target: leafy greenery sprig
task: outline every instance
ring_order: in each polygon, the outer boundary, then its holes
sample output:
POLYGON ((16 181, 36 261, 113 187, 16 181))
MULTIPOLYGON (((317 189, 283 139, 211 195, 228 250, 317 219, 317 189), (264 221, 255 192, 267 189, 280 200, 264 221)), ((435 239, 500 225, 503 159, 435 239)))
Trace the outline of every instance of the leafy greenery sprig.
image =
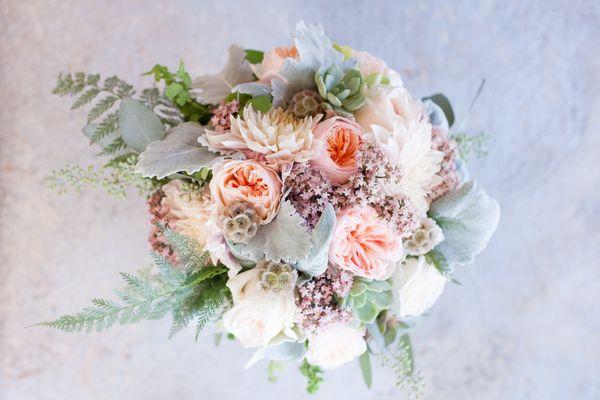
POLYGON ((120 273, 127 286, 114 292, 121 302, 116 302, 104 299, 93 299, 91 307, 85 308, 79 313, 65 315, 55 320, 37 324, 69 332, 89 331, 106 329, 117 323, 123 325, 145 320, 160 319, 171 311, 173 318, 173 324, 170 333, 171 337, 189 324, 192 320, 196 320, 196 337, 207 323, 211 321, 230 303, 230 292, 226 285, 227 279, 227 267, 207 265, 208 256, 204 253, 200 253, 196 247, 186 247, 189 242, 185 241, 179 236, 174 236, 170 230, 164 229, 165 237, 177 239, 172 243, 177 257, 187 257, 189 263, 198 263, 193 265, 195 272, 188 274, 181 268, 177 267, 161 255, 153 254, 154 262, 159 275, 141 275, 137 276, 125 273, 120 273))
POLYGON ((164 82, 165 86, 165 95, 172 103, 176 105, 186 121, 190 121, 199 122, 204 125, 208 122, 211 116, 209 105, 199 103, 192 98, 190 93, 192 81, 181 60, 177 72, 172 72, 165 66, 157 64, 149 71, 142 75, 152 75, 156 82, 164 82))
POLYGON ((321 368, 317 366, 312 365, 304 358, 299 368, 302 375, 304 375, 307 379, 307 385, 306 389, 309 394, 313 394, 317 392, 320 386, 323 381, 323 372, 321 368))
POLYGON ((61 194, 68 192, 69 188, 79 192, 85 189, 89 189, 102 188, 110 195, 117 197, 125 197, 127 187, 136 187, 140 194, 145 194, 152 193, 162 182, 155 179, 142 178, 135 170, 135 166, 138 158, 137 154, 130 153, 116 157, 104 166, 98 168, 91 165, 84 167, 68 165, 61 169, 52 171, 52 173, 45 178, 46 185, 61 194))
POLYGON ((99 124, 94 124, 94 128, 89 136, 91 141, 100 145, 103 149, 103 154, 110 155, 126 148, 125 143, 118 133, 119 128, 117 111, 112 111, 115 105, 123 98, 133 96, 135 92, 133 86, 115 76, 107 78, 101 83, 100 74, 87 74, 83 72, 73 73, 60 73, 52 93, 62 96, 76 97, 71 109, 76 109, 89 104, 102 94, 104 96, 89 110, 87 120, 90 125, 96 120, 100 120, 99 124), (99 143, 110 135, 114 136, 109 143, 99 143))
POLYGON ((391 344, 386 347, 386 351, 378 355, 381 362, 382 366, 390 365, 396 376, 396 386, 401 389, 407 389, 409 398, 412 399, 418 399, 422 397, 425 387, 423 378, 419 371, 415 371, 413 355, 410 338, 408 334, 403 334, 397 339, 395 347, 391 344))

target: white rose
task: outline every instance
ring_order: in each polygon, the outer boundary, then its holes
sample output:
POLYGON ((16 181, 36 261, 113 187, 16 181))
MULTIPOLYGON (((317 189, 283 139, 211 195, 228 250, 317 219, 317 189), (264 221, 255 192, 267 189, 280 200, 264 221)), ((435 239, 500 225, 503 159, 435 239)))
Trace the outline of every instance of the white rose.
POLYGON ((440 164, 443 159, 443 153, 432 148, 431 138, 432 128, 429 122, 424 108, 421 102, 413 100, 405 87, 374 86, 367 91, 365 105, 358 110, 355 115, 357 121, 365 131, 365 138, 381 147, 390 162, 398 166, 402 174, 402 178, 397 185, 387 185, 384 189, 388 195, 394 196, 399 194, 408 197, 420 216, 425 217, 429 204, 427 196, 431 189, 441 182, 441 178, 437 175, 440 169, 440 164))
POLYGON ((433 305, 443 292, 446 279, 431 263, 427 262, 424 256, 416 258, 409 258, 401 264, 392 277, 393 287, 393 291, 396 298, 395 310, 399 317, 415 316, 419 316, 433 305))
POLYGON ((388 130, 392 130, 393 126, 393 122, 395 118, 400 118, 405 126, 411 126, 417 122, 424 121, 425 111, 423 106, 420 102, 413 100, 408 91, 403 87, 373 85, 366 93, 364 106, 355 112, 356 121, 362 126, 365 131, 370 131, 372 125, 380 126, 388 130))
POLYGON ((438 244, 443 241, 444 237, 442 229, 437 225, 435 221, 429 218, 426 218, 421 221, 420 226, 416 229, 411 237, 406 240, 404 244, 406 252, 409 255, 417 256, 426 254, 438 244))
POLYGON ((308 349, 306 354, 306 358, 309 363, 320 367, 323 369, 334 369, 341 365, 351 361, 362 354, 366 349, 366 343, 364 339, 365 329, 361 329, 355 328, 346 323, 339 322, 327 326, 313 334, 309 337, 308 349))
POLYGON ((243 347, 265 347, 275 338, 282 334, 294 340, 298 338, 292 329, 296 307, 292 290, 276 293, 269 293, 259 287, 259 268, 253 268, 229 279, 227 285, 231 291, 234 306, 223 315, 223 321, 225 329, 239 339, 243 347))

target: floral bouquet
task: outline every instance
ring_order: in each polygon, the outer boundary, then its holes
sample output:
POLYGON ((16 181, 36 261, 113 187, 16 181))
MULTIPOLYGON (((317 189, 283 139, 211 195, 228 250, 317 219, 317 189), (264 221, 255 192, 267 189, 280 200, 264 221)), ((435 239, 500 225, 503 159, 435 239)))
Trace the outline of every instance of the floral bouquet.
POLYGON ((469 178, 463 163, 469 151, 480 149, 481 137, 449 132, 455 118, 449 102, 441 93, 416 101, 405 88, 399 74, 371 54, 331 43, 320 26, 308 26, 301 21, 296 27, 293 45, 264 52, 231 45, 226 66, 219 73, 191 78, 181 63, 176 72, 158 64, 147 73, 156 83, 137 94, 130 85, 115 76, 102 80, 92 73, 60 74, 54 93, 76 97, 73 109, 93 103, 83 132, 110 160, 101 168, 67 167, 48 176, 49 184, 59 190, 100 186, 120 196, 130 184, 147 196, 152 225, 150 240, 155 268, 136 275, 122 274, 126 287, 115 292, 120 301, 94 299, 91 308, 41 324, 66 331, 99 330, 115 325, 172 316, 171 336, 193 323, 198 335, 208 323, 214 323, 214 331, 255 350, 247 366, 266 358, 271 376, 283 363, 296 362, 308 380, 308 392, 315 392, 322 380, 322 373, 358 358, 367 386, 372 384, 371 356, 391 365, 398 374, 398 383, 419 392, 422 382, 414 367, 408 329, 440 296, 456 265, 468 263, 484 249, 499 221, 499 205, 469 178))

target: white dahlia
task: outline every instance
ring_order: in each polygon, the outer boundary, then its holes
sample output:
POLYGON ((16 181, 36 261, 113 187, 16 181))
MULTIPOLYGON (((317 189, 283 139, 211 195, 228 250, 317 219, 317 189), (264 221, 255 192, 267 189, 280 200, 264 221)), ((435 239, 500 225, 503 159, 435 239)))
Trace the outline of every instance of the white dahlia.
POLYGON ((205 144, 223 153, 235 151, 241 151, 252 157, 263 157, 266 162, 278 165, 296 162, 305 162, 309 160, 312 154, 313 136, 313 128, 320 119, 320 114, 316 117, 297 118, 292 113, 279 108, 273 109, 265 113, 254 110, 250 105, 243 110, 243 115, 231 119, 231 127, 230 131, 223 133, 208 131, 203 140, 205 144))
POLYGON ((389 195, 401 194, 409 198, 421 216, 425 216, 428 206, 427 195, 435 185, 441 182, 441 178, 437 175, 443 157, 442 153, 432 149, 431 138, 432 128, 426 117, 424 108, 421 102, 415 101, 404 87, 399 87, 374 85, 367 91, 364 106, 356 112, 355 116, 357 121, 367 133, 365 137, 370 138, 384 149, 390 161, 400 168, 402 177, 399 183, 386 187, 389 195))

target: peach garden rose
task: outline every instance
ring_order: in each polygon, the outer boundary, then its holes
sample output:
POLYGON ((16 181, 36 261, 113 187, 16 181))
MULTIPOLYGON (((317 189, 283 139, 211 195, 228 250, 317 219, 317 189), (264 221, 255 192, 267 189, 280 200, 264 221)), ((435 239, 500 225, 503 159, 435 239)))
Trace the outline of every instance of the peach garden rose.
POLYGON ((311 162, 315 166, 317 166, 331 183, 338 185, 345 183, 357 170, 356 158, 357 152, 361 142, 361 137, 363 133, 362 128, 356 122, 346 118, 340 117, 332 117, 316 125, 314 132, 316 147, 315 153, 311 162))
POLYGON ((379 217, 371 207, 364 207, 356 207, 345 210, 338 215, 333 240, 331 244, 329 256, 330 261, 341 269, 346 270, 361 278, 380 280, 387 279, 393 272, 395 263, 403 259, 404 255, 401 239, 390 229, 385 221, 379 217))
POLYGON ((210 184, 211 197, 216 205, 218 214, 223 214, 229 206, 239 202, 248 203, 256 212, 259 216, 262 224, 270 222, 275 216, 279 207, 283 183, 275 171, 255 160, 236 160, 226 162, 216 170, 210 184))
POLYGON ((252 70, 262 83, 269 83, 273 78, 277 77, 279 71, 283 65, 286 58, 298 58, 298 50, 293 46, 288 47, 284 46, 275 48, 276 49, 264 53, 263 61, 259 64, 255 64, 251 65, 252 70))

